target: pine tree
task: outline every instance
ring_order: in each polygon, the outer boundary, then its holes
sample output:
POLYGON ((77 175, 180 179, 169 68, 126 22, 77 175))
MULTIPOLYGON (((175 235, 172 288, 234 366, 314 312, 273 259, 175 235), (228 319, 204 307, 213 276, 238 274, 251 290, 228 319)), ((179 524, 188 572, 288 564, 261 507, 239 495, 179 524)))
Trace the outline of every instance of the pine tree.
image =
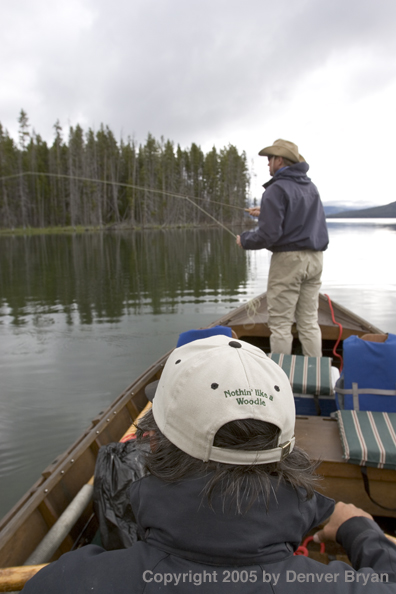
POLYGON ((19 142, 20 146, 19 157, 19 168, 20 180, 19 185, 20 203, 21 225, 25 228, 28 223, 27 185, 23 173, 25 172, 26 152, 26 146, 29 139, 30 138, 28 117, 25 111, 22 108, 18 119, 19 127, 19 142))
POLYGON ((27 113, 22 109, 19 118, 19 135, 17 145, 0 125, 0 205, 1 225, 5 227, 23 226, 88 225, 101 226, 128 221, 131 226, 205 224, 211 220, 188 200, 172 195, 177 194, 191 197, 194 202, 221 222, 232 224, 241 222, 249 185, 249 177, 245 152, 240 154, 235 146, 229 145, 219 151, 214 147, 206 155, 195 142, 187 150, 162 137, 158 142, 150 132, 144 144, 139 145, 132 139, 118 142, 108 126, 101 125, 98 132, 89 129, 87 133, 78 125, 69 129, 68 142, 64 141, 59 121, 55 122, 53 143, 50 149, 40 135, 31 131, 27 113), (14 174, 15 178, 3 179, 14 174))

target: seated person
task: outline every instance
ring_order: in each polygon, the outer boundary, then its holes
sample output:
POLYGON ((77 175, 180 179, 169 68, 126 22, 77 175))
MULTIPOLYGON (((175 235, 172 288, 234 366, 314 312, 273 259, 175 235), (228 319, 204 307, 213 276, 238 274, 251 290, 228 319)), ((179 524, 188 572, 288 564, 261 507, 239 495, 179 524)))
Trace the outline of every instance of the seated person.
POLYGON ((296 447, 294 435, 295 417, 293 394, 286 374, 259 349, 242 341, 223 336, 214 336, 186 344, 174 350, 169 358, 156 388, 152 409, 139 422, 136 441, 142 448, 148 473, 131 484, 129 495, 140 538, 129 548, 109 551, 92 544, 67 554, 41 571, 27 583, 23 591, 27 594, 110 594, 169 592, 192 593, 312 593, 396 592, 396 546, 387 539, 369 514, 350 505, 338 504, 315 491, 314 466, 303 451, 296 447), (307 557, 293 555, 305 534, 330 516, 330 522, 316 536, 317 540, 334 539, 344 545, 354 568, 338 560, 325 565, 307 557))

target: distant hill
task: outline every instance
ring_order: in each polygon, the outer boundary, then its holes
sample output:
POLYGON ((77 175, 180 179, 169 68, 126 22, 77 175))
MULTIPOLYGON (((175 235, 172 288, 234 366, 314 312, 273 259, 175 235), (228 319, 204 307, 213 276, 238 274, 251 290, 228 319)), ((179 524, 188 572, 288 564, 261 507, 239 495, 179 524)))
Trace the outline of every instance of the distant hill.
POLYGON ((376 207, 372 207, 364 209, 348 210, 342 211, 340 212, 326 213, 327 218, 396 218, 396 201, 386 205, 376 207))
POLYGON ((326 217, 329 216, 340 213, 341 212, 346 210, 348 209, 342 208, 344 207, 329 205, 323 204, 324 210, 326 217))
POLYGON ((323 205, 326 216, 348 211, 362 210, 364 208, 370 208, 374 206, 373 204, 361 203, 347 203, 339 202, 333 201, 335 202, 327 202, 323 203, 323 205))

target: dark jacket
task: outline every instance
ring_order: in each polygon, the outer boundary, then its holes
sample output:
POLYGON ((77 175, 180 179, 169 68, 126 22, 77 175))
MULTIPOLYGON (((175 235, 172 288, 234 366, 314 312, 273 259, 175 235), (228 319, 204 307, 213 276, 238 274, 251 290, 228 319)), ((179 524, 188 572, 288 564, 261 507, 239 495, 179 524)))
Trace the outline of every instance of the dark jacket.
POLYGON ((262 199, 257 231, 245 232, 241 235, 241 243, 244 249, 260 249, 265 248, 273 252, 307 250, 324 251, 327 247, 329 240, 323 206, 317 188, 306 174, 309 168, 308 164, 304 162, 287 167, 276 173, 272 179, 264 185, 265 189, 262 199))
POLYGON ((101 547, 91 545, 64 555, 30 580, 22 591, 26 594, 114 594, 161 593, 258 594, 289 594, 368 593, 384 594, 396 592, 396 546, 388 541, 374 522, 365 518, 352 518, 339 529, 340 540, 349 554, 356 569, 361 569, 366 581, 357 581, 357 573, 348 565, 336 560, 327 566, 306 557, 292 555, 306 532, 329 516, 333 509, 333 501, 319 494, 309 500, 286 485, 277 488, 275 483, 268 510, 263 503, 256 503, 243 515, 236 514, 233 508, 226 505, 224 509, 219 499, 214 497, 212 510, 201 496, 206 479, 193 478, 174 484, 166 484, 151 475, 134 482, 130 490, 131 502, 137 521, 141 540, 128 549, 105 552, 101 547), (372 583, 375 573, 386 573, 390 583, 372 583))

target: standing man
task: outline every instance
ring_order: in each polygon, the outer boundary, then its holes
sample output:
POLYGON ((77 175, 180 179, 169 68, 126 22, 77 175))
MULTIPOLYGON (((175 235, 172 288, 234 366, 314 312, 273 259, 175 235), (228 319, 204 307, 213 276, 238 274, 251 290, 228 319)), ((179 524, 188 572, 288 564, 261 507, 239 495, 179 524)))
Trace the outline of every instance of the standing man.
POLYGON ((261 207, 249 209, 249 213, 259 217, 257 230, 237 235, 237 244, 244 249, 267 249, 273 252, 269 271, 267 295, 268 311, 268 324, 271 331, 270 343, 272 352, 278 353, 291 354, 293 336, 291 332, 292 324, 296 320, 297 328, 304 355, 315 357, 321 356, 321 334, 318 322, 318 301, 323 263, 323 251, 327 248, 329 240, 324 211, 317 188, 306 174, 310 167, 299 153, 297 145, 291 142, 279 139, 270 146, 260 150, 259 155, 268 157, 269 173, 273 178, 264 185, 265 191, 262 198, 261 207))

